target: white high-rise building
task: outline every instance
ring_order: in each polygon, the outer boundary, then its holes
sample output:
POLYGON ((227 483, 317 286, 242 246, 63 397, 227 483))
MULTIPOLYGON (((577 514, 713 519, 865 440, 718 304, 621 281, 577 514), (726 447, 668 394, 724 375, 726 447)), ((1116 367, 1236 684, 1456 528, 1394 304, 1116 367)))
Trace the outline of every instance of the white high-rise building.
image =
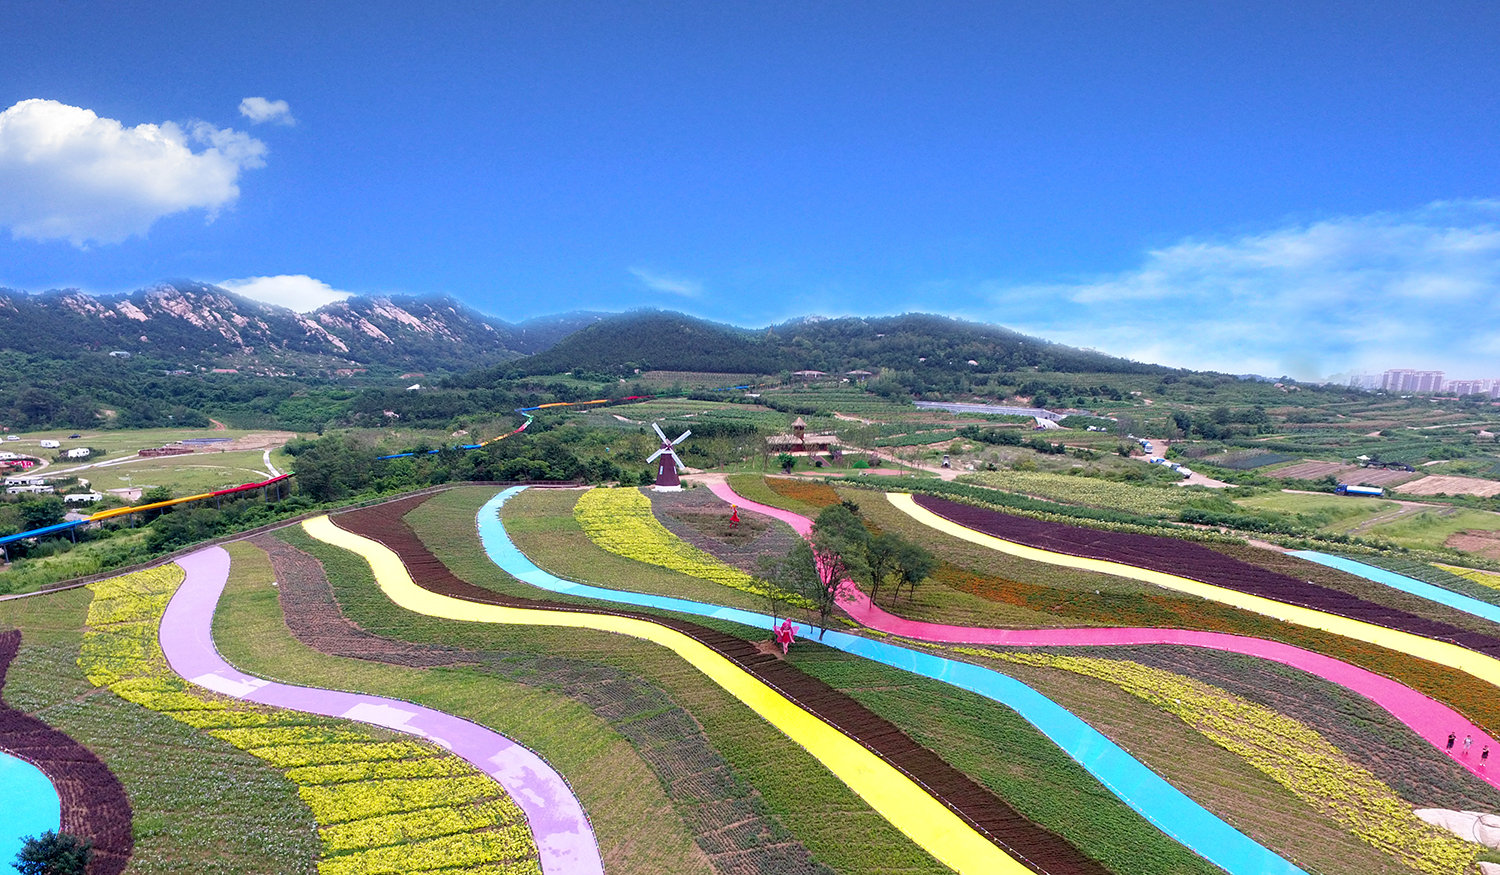
POLYGON ((1421 371, 1409 369, 1392 369, 1384 372, 1381 376, 1381 388, 1387 391, 1427 393, 1434 393, 1442 390, 1444 381, 1444 371, 1421 371))

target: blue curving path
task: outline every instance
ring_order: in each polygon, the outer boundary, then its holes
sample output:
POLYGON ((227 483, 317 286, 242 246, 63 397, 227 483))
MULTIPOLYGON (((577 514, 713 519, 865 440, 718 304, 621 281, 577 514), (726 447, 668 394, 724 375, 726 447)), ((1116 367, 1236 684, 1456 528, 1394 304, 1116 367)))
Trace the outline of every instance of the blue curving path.
MULTIPOLYGON (((1213 815, 1076 716, 1023 683, 991 669, 829 629, 819 643, 962 688, 1010 707, 1054 742, 1125 803, 1166 834, 1231 875, 1307 875, 1302 870, 1213 815)), ((511 487, 491 499, 478 514, 478 530, 485 551, 500 568, 523 582, 558 593, 732 621, 757 629, 771 629, 776 622, 767 615, 681 599, 607 589, 564 580, 540 569, 513 544, 498 516, 501 505, 527 487, 511 487)))
POLYGON ((54 786, 44 773, 28 762, 0 751, 0 827, 0 866, 13 860, 21 849, 25 836, 37 836, 48 830, 60 830, 60 799, 54 786))
POLYGON ((1291 551, 1290 555, 1350 573, 1500 624, 1500 607, 1432 584, 1421 581, 1381 568, 1341 557, 1310 551, 1291 551))

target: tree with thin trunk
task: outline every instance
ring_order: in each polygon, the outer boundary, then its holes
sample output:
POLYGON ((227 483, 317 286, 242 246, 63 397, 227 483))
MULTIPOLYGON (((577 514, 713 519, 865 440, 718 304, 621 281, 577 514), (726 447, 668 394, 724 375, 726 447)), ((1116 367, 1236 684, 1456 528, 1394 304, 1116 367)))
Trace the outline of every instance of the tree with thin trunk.
POLYGON ((906 542, 900 536, 893 533, 882 533, 871 538, 866 551, 868 564, 870 571, 870 597, 873 603, 877 598, 881 585, 897 572, 901 549, 906 542))
POLYGON ((903 583, 909 588, 909 599, 914 599, 915 588, 936 570, 938 563, 934 555, 919 544, 902 539, 896 554, 897 596, 899 597, 900 587, 903 583))

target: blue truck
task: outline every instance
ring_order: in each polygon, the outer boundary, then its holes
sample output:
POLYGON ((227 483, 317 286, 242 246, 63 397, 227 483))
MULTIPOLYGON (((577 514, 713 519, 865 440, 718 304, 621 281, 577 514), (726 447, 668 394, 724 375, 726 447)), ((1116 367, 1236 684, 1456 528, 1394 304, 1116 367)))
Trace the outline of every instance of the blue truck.
POLYGON ((1351 485, 1339 483, 1335 489, 1335 493, 1341 495, 1348 495, 1364 497, 1381 497, 1385 494, 1383 488, 1371 486, 1351 485))

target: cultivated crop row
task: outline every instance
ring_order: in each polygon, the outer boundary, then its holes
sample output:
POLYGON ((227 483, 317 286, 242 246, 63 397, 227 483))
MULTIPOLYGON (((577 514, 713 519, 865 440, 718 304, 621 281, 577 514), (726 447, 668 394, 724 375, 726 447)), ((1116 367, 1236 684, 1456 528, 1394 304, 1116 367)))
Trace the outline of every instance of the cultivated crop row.
POLYGON ((915 501, 921 506, 956 523, 999 538, 1063 554, 1115 562, 1174 575, 1281 602, 1301 606, 1437 640, 1450 641, 1479 652, 1500 656, 1500 637, 1465 630, 1447 623, 1432 620, 1249 564, 1198 544, 1173 538, 1087 529, 1007 514, 920 494, 915 501))
POLYGON ((1071 504, 1080 504, 1121 511, 1140 516, 1175 517, 1192 497, 1192 493, 1171 486, 1153 487, 1138 486, 1096 478, 1039 472, 1028 472, 1007 470, 966 475, 960 481, 1071 504))

